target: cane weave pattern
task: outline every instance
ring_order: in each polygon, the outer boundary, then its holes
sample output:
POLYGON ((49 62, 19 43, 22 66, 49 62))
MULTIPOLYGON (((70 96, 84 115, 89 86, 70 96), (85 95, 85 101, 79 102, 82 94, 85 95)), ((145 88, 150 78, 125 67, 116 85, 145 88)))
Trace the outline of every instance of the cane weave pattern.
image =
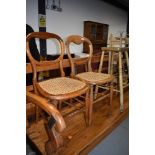
POLYGON ((113 78, 113 76, 109 74, 98 73, 96 72, 85 72, 83 73, 77 74, 76 77, 80 79, 82 79, 87 82, 96 83, 102 82, 105 81, 105 82, 108 81, 110 81, 108 80, 113 78))
POLYGON ((77 80, 69 78, 63 77, 58 77, 60 78, 51 79, 44 81, 40 82, 39 84, 42 89, 48 93, 54 95, 58 95, 70 93, 77 91, 85 87, 87 85, 84 82, 77 80))

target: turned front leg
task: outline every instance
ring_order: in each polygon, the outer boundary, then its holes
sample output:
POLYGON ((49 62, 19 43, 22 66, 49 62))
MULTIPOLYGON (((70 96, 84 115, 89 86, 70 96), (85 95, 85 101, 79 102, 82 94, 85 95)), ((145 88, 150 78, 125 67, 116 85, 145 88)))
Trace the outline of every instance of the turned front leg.
POLYGON ((90 89, 89 92, 90 90, 89 95, 89 106, 88 119, 89 117, 88 125, 90 126, 92 123, 92 119, 93 105, 93 85, 90 85, 90 89))

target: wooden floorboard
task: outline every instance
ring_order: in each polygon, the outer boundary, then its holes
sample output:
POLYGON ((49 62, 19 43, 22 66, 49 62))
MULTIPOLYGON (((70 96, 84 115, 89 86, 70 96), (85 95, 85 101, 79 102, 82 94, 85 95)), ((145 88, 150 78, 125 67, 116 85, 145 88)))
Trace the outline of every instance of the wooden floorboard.
MULTIPOLYGON (((86 127, 85 121, 83 113, 79 113, 69 117, 66 117, 65 120, 67 127, 63 133, 62 132, 64 139, 64 145, 61 149, 60 148, 56 154, 57 155, 87 155, 90 150, 92 149, 102 140, 115 128, 128 116, 129 112, 129 96, 128 91, 125 91, 124 96, 124 112, 120 114, 119 105, 119 96, 115 96, 113 100, 113 112, 111 116, 107 116, 108 108, 108 98, 94 104, 93 113, 93 122, 91 126, 90 127, 86 127)), ((39 148, 43 154, 45 154, 44 145, 45 141, 47 141, 47 135, 42 135, 45 133, 44 129, 41 129, 36 132, 35 129, 37 128, 32 126, 31 127, 27 132, 32 140, 39 148), (39 137, 39 134, 43 134, 41 135, 39 137)))
POLYGON ((66 122, 68 127, 64 133, 64 137, 69 134, 72 138, 66 142, 65 146, 60 150, 59 149, 58 154, 63 155, 79 155, 77 154, 84 155, 86 154, 92 149, 106 136, 124 120, 128 115, 129 111, 128 92, 125 92, 124 97, 124 112, 120 114, 119 105, 119 97, 115 97, 113 103, 113 112, 112 116, 107 116, 107 113, 108 107, 106 103, 107 101, 106 99, 97 103, 94 105, 93 118, 93 122, 92 126, 88 127, 85 126, 85 123, 83 114, 75 115, 75 116, 68 119, 66 119, 66 122))

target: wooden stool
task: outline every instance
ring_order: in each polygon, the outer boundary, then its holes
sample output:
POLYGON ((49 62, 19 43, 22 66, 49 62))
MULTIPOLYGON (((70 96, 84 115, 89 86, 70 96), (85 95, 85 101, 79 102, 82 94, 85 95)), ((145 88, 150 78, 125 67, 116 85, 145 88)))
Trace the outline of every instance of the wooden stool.
POLYGON ((129 47, 123 47, 124 44, 124 46, 128 45, 129 41, 129 39, 125 37, 126 38, 117 37, 113 37, 111 34, 110 39, 110 47, 103 47, 100 49, 104 52, 109 52, 109 56, 108 71, 109 74, 113 74, 113 71, 114 59, 115 61, 114 57, 117 56, 116 58, 119 60, 117 60, 118 62, 118 75, 119 85, 119 89, 115 89, 113 90, 120 93, 120 110, 122 113, 124 108, 123 105, 123 88, 127 87, 128 85, 128 81, 127 83, 124 87, 123 84, 123 62, 122 57, 123 59, 122 55, 124 52, 125 60, 125 61, 127 65, 128 72, 129 74, 129 60, 128 55, 129 47))

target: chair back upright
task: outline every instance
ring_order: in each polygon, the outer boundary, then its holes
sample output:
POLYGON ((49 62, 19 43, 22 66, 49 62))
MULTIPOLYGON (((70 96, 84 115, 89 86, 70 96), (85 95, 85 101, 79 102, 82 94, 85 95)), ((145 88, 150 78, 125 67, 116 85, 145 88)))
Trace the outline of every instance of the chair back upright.
POLYGON ((93 50, 93 46, 90 40, 85 37, 84 37, 77 35, 71 35, 67 37, 66 42, 66 49, 68 56, 69 59, 71 64, 71 77, 74 77, 76 73, 75 68, 76 62, 81 61, 86 62, 87 67, 87 71, 90 71, 88 72, 92 71, 91 61, 92 57, 93 50), (88 45, 89 49, 88 55, 86 57, 82 57, 80 60, 72 58, 70 48, 72 43, 73 44, 79 45, 84 44, 84 43, 88 45))
MULTIPOLYGON (((31 64, 33 73, 33 85, 35 92, 37 92, 36 88, 35 84, 36 86, 37 80, 37 72, 40 72, 37 69, 38 65, 39 67, 50 66, 57 63, 60 67, 60 70, 61 76, 65 76, 65 74, 63 68, 63 64, 62 66, 63 59, 65 48, 65 46, 63 40, 57 35, 53 33, 45 32, 33 32, 29 34, 28 34, 26 38, 26 52, 31 64), (60 54, 58 58, 54 60, 46 61, 47 60, 43 61, 37 61, 32 55, 30 49, 30 41, 33 39, 38 39, 36 38, 40 39, 44 39, 45 40, 49 39, 56 40, 60 50, 60 54)), ((51 67, 50 68, 51 70, 51 67)))

